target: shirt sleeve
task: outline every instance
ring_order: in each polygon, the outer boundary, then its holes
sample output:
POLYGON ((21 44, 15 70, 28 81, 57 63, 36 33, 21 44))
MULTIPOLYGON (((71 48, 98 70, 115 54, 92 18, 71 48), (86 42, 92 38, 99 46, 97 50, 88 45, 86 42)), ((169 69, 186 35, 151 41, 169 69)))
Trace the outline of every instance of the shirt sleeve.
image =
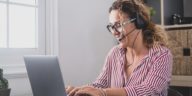
POLYGON ((146 78, 146 80, 144 80, 144 82, 139 85, 135 86, 129 86, 123 88, 126 90, 127 94, 127 96, 155 96, 160 94, 164 88, 168 87, 169 83, 171 79, 172 65, 172 56, 170 52, 168 51, 166 51, 157 58, 152 63, 152 65, 149 71, 149 73, 146 78))
POLYGON ((99 75, 96 79, 96 81, 95 81, 91 84, 88 85, 98 88, 109 88, 111 84, 110 85, 111 79, 111 70, 112 60, 111 55, 113 52, 113 48, 108 54, 107 56, 103 67, 102 70, 99 75))

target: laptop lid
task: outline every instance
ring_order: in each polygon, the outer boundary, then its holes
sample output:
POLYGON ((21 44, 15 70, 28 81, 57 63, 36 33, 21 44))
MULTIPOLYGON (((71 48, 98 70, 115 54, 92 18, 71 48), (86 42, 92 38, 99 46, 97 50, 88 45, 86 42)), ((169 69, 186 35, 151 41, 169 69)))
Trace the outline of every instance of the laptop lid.
POLYGON ((31 87, 33 92, 33 96, 67 96, 66 94, 63 80, 57 57, 58 56, 24 56, 24 59, 28 75, 30 83, 31 83, 31 87))

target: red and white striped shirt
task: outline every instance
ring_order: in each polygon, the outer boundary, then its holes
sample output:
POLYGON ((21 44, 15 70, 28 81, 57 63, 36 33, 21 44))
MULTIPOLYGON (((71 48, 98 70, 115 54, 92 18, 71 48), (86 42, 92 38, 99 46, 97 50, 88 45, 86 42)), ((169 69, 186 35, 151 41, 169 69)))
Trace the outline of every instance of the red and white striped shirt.
POLYGON ((167 89, 169 85, 171 79, 172 65, 172 55, 169 49, 163 46, 159 45, 154 45, 153 47, 149 49, 149 51, 148 55, 143 58, 140 63, 133 71, 131 75, 127 78, 124 66, 125 66, 126 56, 125 58, 126 49, 120 48, 117 46, 111 49, 107 56, 105 64, 102 71, 96 80, 96 81, 91 84, 92 86, 100 88, 123 88, 126 90, 127 96, 167 96, 167 89))

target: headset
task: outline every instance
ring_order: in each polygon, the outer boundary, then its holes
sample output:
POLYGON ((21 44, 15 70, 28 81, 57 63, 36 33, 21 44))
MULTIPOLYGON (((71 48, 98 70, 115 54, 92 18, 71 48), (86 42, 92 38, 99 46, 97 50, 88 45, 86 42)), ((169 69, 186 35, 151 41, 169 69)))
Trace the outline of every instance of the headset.
POLYGON ((135 19, 136 17, 135 24, 136 28, 139 29, 143 29, 147 27, 148 25, 148 24, 142 16, 137 12, 136 15, 135 19))
MULTIPOLYGON (((148 25, 147 21, 145 20, 143 16, 141 16, 140 12, 139 14, 140 9, 136 7, 139 6, 133 1, 135 0, 129 0, 132 1, 128 3, 132 4, 136 11, 137 12, 134 12, 133 16, 130 18, 133 19, 135 18, 134 22, 137 29, 143 29, 147 27, 148 25)), ((126 8, 130 9, 129 8, 126 4, 124 6, 124 3, 122 7, 126 8)), ((126 2, 128 1, 124 1, 122 2, 126 2)), ((122 10, 123 12, 123 9, 122 10)), ((128 9, 126 9, 126 10, 127 10, 128 9)))

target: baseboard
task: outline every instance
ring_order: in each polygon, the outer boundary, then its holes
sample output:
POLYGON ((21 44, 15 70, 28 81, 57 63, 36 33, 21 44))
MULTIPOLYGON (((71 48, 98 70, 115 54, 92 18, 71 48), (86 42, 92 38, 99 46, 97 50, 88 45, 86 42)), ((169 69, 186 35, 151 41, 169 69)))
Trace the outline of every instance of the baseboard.
POLYGON ((33 96, 32 93, 28 93, 30 94, 24 94, 12 95, 10 96, 33 96))

